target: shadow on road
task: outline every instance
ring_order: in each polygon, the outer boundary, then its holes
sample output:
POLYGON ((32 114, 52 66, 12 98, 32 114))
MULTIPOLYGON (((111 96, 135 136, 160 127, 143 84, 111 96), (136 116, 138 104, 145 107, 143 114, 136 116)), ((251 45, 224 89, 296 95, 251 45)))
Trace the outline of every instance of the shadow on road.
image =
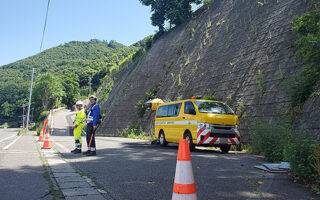
MULTIPOLYGON (((109 192, 117 199, 154 199, 158 200, 171 198, 174 177, 178 146, 176 145, 170 145, 166 147, 162 147, 158 145, 152 145, 148 142, 143 141, 133 142, 126 142, 122 139, 108 138, 100 138, 96 139, 104 141, 99 143, 105 146, 97 145, 97 156, 89 157, 67 153, 62 154, 69 162, 73 162, 79 169, 95 180, 96 184, 109 192), (119 144, 113 145, 117 140, 119 144)), ((194 174, 199 199, 244 199, 258 199, 263 197, 269 199, 310 199, 312 196, 309 191, 294 183, 290 179, 287 175, 273 174, 267 174, 253 168, 254 165, 264 162, 261 158, 248 154, 233 152, 224 154, 216 150, 198 149, 191 153, 194 174), (264 184, 257 184, 261 180, 264 184)))
POLYGON ((0 199, 20 200, 23 199, 52 199, 52 197, 49 193, 49 186, 48 182, 44 179, 43 174, 43 168, 41 167, 28 166, 24 165, 17 169, 0 169, 0 199))

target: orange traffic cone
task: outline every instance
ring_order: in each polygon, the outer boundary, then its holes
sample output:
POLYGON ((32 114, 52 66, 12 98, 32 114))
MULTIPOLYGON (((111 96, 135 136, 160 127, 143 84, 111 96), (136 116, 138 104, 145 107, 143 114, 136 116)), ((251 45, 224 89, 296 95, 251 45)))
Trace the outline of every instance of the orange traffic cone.
POLYGON ((50 131, 49 129, 45 135, 45 138, 42 149, 51 149, 50 141, 49 140, 50 135, 50 131))
POLYGON ((44 133, 43 135, 43 130, 42 128, 39 136, 38 141, 43 141, 44 133))
POLYGON ((172 200, 197 200, 196 187, 194 180, 193 172, 192 168, 191 159, 188 141, 187 139, 181 139, 179 143, 179 146, 177 160, 175 176, 173 190, 172 200))
POLYGON ((43 141, 44 135, 48 122, 48 120, 45 120, 44 123, 43 129, 42 127, 38 140, 39 141, 43 141))

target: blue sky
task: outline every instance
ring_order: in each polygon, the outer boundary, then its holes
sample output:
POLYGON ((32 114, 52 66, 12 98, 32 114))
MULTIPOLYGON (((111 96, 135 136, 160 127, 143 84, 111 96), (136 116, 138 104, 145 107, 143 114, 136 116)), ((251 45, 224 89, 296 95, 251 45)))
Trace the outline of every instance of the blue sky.
MULTIPOLYGON (((47 25, 43 46, 43 50, 71 41, 87 41, 91 39, 97 39, 109 41, 113 39, 126 45, 130 45, 135 42, 151 34, 155 33, 156 27, 151 26, 150 15, 150 7, 143 6, 138 0, 51 0, 47 25)), ((37 54, 39 52, 46 10, 47 0, 1 0, 0 5, 0 66, 6 64, 37 54)))

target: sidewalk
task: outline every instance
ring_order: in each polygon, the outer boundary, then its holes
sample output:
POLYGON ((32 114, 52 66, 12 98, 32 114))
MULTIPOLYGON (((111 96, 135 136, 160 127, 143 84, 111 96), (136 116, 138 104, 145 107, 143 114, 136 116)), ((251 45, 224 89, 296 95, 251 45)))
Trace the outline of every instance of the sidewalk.
POLYGON ((40 157, 35 143, 33 137, 30 133, 23 136, 11 146, 8 150, 4 150, 0 149, 0 195, 1 193, 0 199, 20 200, 21 199, 53 199, 53 196, 50 195, 49 184, 47 180, 43 176, 44 171, 40 157))

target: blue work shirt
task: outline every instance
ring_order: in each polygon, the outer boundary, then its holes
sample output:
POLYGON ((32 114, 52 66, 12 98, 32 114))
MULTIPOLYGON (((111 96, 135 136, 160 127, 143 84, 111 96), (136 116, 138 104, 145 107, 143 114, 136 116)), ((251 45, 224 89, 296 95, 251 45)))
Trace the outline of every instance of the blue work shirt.
POLYGON ((89 124, 93 124, 93 126, 96 126, 98 122, 100 113, 100 109, 99 105, 95 103, 96 104, 91 104, 89 109, 87 109, 86 113, 87 119, 87 123, 89 124), (92 118, 91 119, 93 118, 93 120, 88 121, 88 119, 92 118))

